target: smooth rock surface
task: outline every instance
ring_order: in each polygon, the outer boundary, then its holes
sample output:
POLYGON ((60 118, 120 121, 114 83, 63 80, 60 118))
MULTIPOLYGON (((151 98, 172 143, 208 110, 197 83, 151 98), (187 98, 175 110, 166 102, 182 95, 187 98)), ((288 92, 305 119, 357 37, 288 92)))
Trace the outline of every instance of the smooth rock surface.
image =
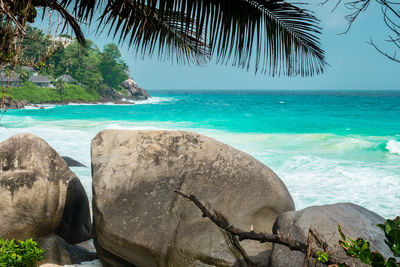
MULTIPOLYGON (((384 223, 384 218, 360 206, 350 203, 340 203, 336 204, 320 206, 312 206, 299 211, 291 211, 283 213, 277 218, 273 228, 275 235, 278 231, 283 236, 288 237, 306 243, 308 233, 310 226, 320 237, 328 243, 328 255, 339 261, 339 263, 345 263, 349 266, 363 266, 359 260, 348 256, 338 242, 341 239, 338 230, 338 224, 341 224, 342 230, 345 235, 354 239, 361 237, 369 241, 371 246, 371 251, 376 250, 387 256, 391 256, 390 252, 384 242, 385 237, 383 233, 375 224, 384 223)), ((302 266, 304 258, 304 254, 300 252, 292 251, 282 245, 274 244, 270 260, 269 267, 293 267, 302 266)), ((312 261, 309 266, 313 266, 312 261)), ((318 266, 327 266, 319 264, 318 266)))
MULTIPOLYGON (((192 203, 176 194, 174 189, 197 196, 201 201, 224 215, 232 224, 245 230, 271 232, 277 214, 294 209, 293 201, 286 187, 275 173, 263 164, 247 154, 211 138, 199 134, 179 131, 149 131, 107 130, 99 133, 93 140, 91 146, 93 185, 94 239, 99 258, 105 266, 198 266, 239 266, 243 260, 234 248, 228 247, 226 238, 218 228, 206 218, 202 218, 201 213, 192 203)), ((246 241, 241 243, 250 258, 260 260, 267 264, 270 245, 246 241)))
POLYGON ((43 237, 56 232, 70 243, 76 243, 90 238, 91 221, 87 196, 78 178, 68 167, 66 163, 57 152, 42 139, 32 134, 18 134, 0 143, 0 237, 8 239, 22 239, 43 237))

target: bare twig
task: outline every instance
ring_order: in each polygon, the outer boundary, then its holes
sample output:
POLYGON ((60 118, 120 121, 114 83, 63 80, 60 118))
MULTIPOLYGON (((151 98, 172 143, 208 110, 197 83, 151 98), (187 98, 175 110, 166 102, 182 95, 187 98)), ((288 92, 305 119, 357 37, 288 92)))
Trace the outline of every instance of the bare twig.
POLYGON ((372 38, 368 43, 374 47, 377 51, 389 59, 398 63, 400 63, 400 58, 399 60, 396 56, 396 54, 395 52, 393 56, 390 55, 386 52, 379 48, 372 40, 372 38))
MULTIPOLYGON (((193 195, 187 195, 179 191, 174 192, 189 200, 193 202, 201 211, 203 217, 206 217, 212 221, 215 225, 233 235, 237 236, 239 239, 239 241, 246 240, 253 240, 258 241, 262 243, 267 242, 279 244, 287 247, 292 250, 303 252, 313 258, 319 258, 316 251, 313 252, 310 244, 312 243, 312 236, 317 240, 317 245, 322 247, 325 252, 327 252, 327 245, 311 228, 309 231, 309 236, 312 235, 307 245, 302 242, 283 237, 280 233, 276 234, 277 235, 265 233, 258 233, 254 231, 247 232, 235 227, 231 225, 225 220, 220 219, 220 216, 217 216, 212 213, 193 195)), ((327 264, 334 264, 338 263, 338 260, 331 256, 330 256, 327 264)))

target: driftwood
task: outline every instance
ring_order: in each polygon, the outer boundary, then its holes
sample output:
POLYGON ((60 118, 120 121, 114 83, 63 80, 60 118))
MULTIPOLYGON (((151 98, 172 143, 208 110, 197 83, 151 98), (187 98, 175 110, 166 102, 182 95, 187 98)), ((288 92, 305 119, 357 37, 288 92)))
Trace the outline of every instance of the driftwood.
MULTIPOLYGON (((230 224, 226 221, 221 219, 220 216, 217 216, 211 212, 193 195, 187 195, 178 191, 174 191, 179 195, 193 202, 201 211, 203 217, 206 217, 212 221, 215 225, 233 235, 238 237, 239 241, 246 240, 253 240, 258 241, 262 243, 268 242, 273 243, 280 244, 287 247, 292 250, 299 251, 305 254, 305 257, 303 266, 308 266, 308 263, 312 258, 317 259, 318 257, 317 250, 313 250, 312 245, 314 239, 316 242, 318 247, 324 252, 328 252, 327 243, 323 241, 317 233, 310 228, 308 234, 307 244, 300 241, 284 237, 280 233, 276 234, 262 233, 258 233, 254 231, 244 231, 230 224)), ((329 266, 337 266, 338 260, 329 255, 328 262, 329 266)))

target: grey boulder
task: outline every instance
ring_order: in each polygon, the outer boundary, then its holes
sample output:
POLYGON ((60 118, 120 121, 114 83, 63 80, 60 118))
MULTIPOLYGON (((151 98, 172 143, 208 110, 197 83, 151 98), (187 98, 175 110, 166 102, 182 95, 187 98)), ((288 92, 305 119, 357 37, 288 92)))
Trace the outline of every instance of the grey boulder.
MULTIPOLYGON (((376 250, 382 253, 386 257, 392 256, 390 251, 384 242, 385 237, 382 231, 376 225, 380 223, 384 223, 385 219, 375 213, 353 203, 339 203, 337 204, 318 206, 312 206, 299 211, 291 211, 283 213, 277 218, 273 228, 275 235, 279 232, 282 236, 297 240, 306 243, 308 233, 310 226, 328 245, 328 255, 340 263, 344 263, 348 266, 363 266, 359 259, 348 257, 337 241, 341 240, 338 230, 338 224, 340 224, 345 235, 354 239, 361 237, 370 242, 371 250, 376 250)), ((279 244, 274 244, 270 260, 269 266, 274 267, 293 267, 302 266, 304 259, 304 253, 293 251, 279 244)), ((313 261, 310 261, 310 266, 313 266, 313 261)), ((319 266, 327 266, 325 265, 319 264, 319 266)))
POLYGON ((57 152, 42 139, 32 134, 18 134, 0 143, 0 238, 14 239, 38 238, 54 233, 58 234, 70 243, 76 243, 90 238, 91 226, 90 214, 87 196, 78 178, 68 167, 66 163, 57 152))
MULTIPOLYGON (((227 238, 218 227, 202 216, 200 211, 193 204, 173 192, 177 190, 196 196, 208 206, 223 214, 232 224, 245 230, 271 232, 273 223, 280 213, 294 209, 293 201, 286 187, 273 171, 249 155, 232 147, 200 134, 180 131, 146 131, 106 130, 98 134, 92 141, 91 149, 93 184, 94 239, 99 258, 104 266, 237 266, 245 260, 238 253, 237 249, 228 245, 227 238)), ((257 242, 245 241, 241 243, 251 260, 267 263, 269 244, 261 244, 257 242)))

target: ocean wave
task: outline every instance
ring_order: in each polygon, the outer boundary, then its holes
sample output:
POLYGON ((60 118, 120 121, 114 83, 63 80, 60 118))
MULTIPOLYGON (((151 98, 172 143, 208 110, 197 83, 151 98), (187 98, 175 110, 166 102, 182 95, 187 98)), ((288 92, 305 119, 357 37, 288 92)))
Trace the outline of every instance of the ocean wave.
POLYGON ((386 149, 390 152, 388 153, 396 154, 400 155, 400 142, 392 139, 388 141, 386 145, 386 149))
MULTIPOLYGON (((132 104, 132 105, 145 104, 158 104, 164 102, 172 102, 177 100, 171 97, 151 97, 145 100, 130 100, 122 99, 122 100, 132 104)), ((74 106, 81 105, 85 105, 89 106, 94 105, 106 105, 125 106, 130 104, 119 104, 111 102, 107 102, 105 103, 69 103, 68 105, 74 106)))
POLYGON ((34 106, 25 106, 25 108, 23 109, 30 110, 46 109, 50 109, 55 107, 55 105, 51 105, 41 104, 40 105, 34 106))
POLYGON ((134 126, 122 125, 114 123, 107 125, 106 128, 107 129, 125 130, 159 130, 162 128, 159 128, 151 126, 134 126))
POLYGON ((176 99, 171 97, 151 97, 145 100, 136 100, 128 101, 135 104, 156 104, 164 102, 171 102, 176 101, 176 99))

